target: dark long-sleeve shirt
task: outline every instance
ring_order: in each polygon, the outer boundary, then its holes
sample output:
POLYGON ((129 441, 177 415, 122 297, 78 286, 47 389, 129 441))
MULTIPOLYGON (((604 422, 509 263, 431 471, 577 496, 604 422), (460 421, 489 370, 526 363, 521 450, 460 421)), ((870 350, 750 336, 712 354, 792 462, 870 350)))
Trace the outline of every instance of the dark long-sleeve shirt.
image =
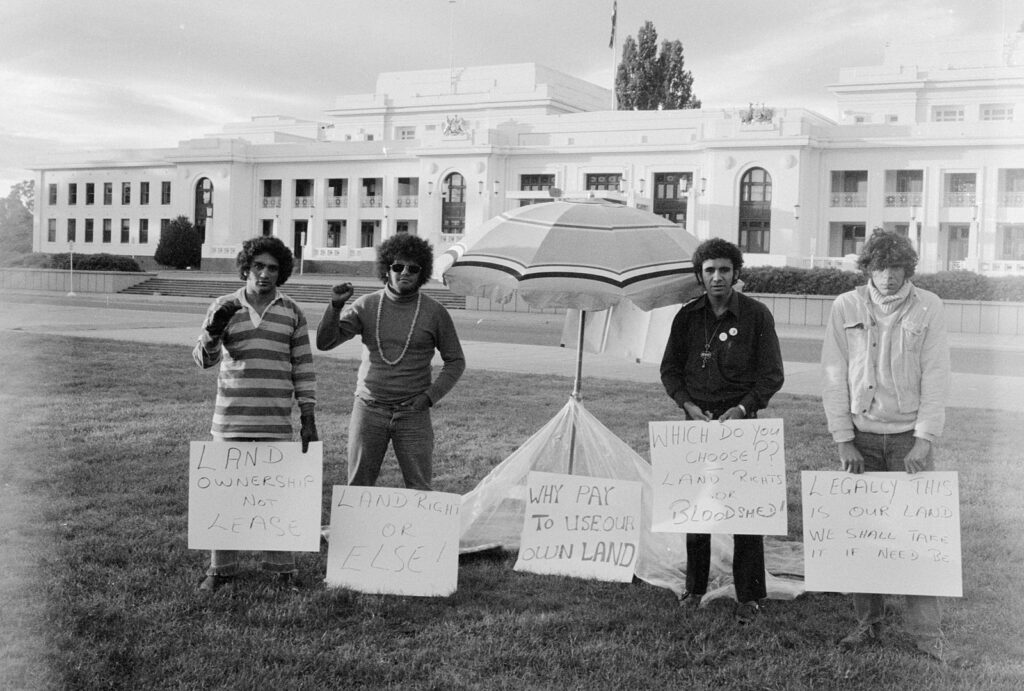
POLYGON ((716 317, 705 295, 684 305, 674 318, 661 365, 661 380, 669 396, 681 407, 687 402, 711 404, 743 405, 749 415, 764 408, 775 393, 782 387, 784 376, 781 352, 773 317, 765 305, 737 291, 733 291, 726 310, 720 318, 716 317), (711 357, 701 358, 706 345, 711 357))

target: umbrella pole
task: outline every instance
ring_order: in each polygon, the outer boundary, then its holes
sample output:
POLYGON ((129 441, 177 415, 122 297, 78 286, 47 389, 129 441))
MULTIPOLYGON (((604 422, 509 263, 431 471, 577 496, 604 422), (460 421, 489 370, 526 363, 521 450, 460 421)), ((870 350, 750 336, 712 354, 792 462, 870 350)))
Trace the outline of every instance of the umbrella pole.
MULTIPOLYGON (((585 328, 586 311, 581 310, 579 323, 578 338, 576 371, 573 389, 571 396, 577 401, 581 400, 582 359, 585 328)), ((575 417, 574 416, 571 423, 570 444, 567 474, 573 474, 576 433, 575 417)))

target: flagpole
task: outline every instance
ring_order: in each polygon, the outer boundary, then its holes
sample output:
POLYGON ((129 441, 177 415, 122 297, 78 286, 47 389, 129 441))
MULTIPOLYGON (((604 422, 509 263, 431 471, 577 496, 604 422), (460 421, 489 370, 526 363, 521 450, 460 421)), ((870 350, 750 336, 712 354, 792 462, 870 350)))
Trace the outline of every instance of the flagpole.
POLYGON ((612 111, 617 110, 616 79, 617 70, 616 57, 617 34, 616 30, 617 18, 617 0, 613 0, 613 10, 611 20, 611 26, 610 47, 612 51, 611 89, 612 103, 612 111))

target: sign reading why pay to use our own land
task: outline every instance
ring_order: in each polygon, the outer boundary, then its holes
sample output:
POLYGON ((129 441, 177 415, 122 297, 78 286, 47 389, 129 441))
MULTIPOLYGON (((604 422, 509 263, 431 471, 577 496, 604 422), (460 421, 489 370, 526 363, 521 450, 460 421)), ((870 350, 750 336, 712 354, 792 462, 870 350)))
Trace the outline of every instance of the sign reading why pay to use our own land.
POLYGON ((190 446, 189 475, 188 545, 190 549, 293 551, 319 551, 322 485, 322 442, 312 442, 304 454, 299 442, 275 441, 247 442, 220 442, 193 441, 190 446))
POLYGON ((631 582, 639 551, 641 499, 641 482, 531 471, 527 477, 527 499, 518 558, 513 570, 543 574, 568 576, 607 581, 631 582))
POLYGON ((722 533, 766 535, 787 535, 787 509, 783 421, 779 419, 747 419, 721 422, 683 421, 649 422, 652 469, 653 501, 652 530, 656 532, 722 533))
POLYGON ((420 596, 448 596, 457 590, 461 496, 457 494, 383 487, 335 486, 333 490, 326 578, 326 585, 346 587, 363 593, 420 596))
POLYGON ((802 471, 802 491, 805 586, 808 591, 852 592, 962 597, 962 578, 958 478, 956 472, 925 472, 913 474, 898 472, 853 474, 833 471, 802 471))

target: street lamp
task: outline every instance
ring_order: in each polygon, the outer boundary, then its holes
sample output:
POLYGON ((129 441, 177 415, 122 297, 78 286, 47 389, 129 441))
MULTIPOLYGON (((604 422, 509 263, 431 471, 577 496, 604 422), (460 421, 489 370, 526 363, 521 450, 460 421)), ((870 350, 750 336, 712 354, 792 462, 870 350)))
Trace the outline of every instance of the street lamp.
POLYGON ((69 291, 66 296, 72 297, 77 296, 73 289, 74 288, 73 259, 73 253, 74 245, 73 241, 68 241, 69 255, 69 291))

